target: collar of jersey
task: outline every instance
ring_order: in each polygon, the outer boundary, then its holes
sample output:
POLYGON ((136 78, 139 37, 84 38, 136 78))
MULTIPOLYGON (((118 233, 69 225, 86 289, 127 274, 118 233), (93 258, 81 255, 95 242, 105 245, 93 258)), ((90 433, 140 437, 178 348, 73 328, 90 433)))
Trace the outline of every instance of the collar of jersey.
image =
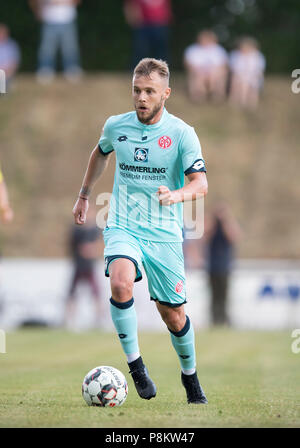
POLYGON ((160 119, 157 123, 150 125, 145 124, 140 122, 138 118, 136 112, 135 115, 135 121, 136 123, 140 128, 150 130, 158 128, 163 124, 165 120, 168 113, 164 106, 162 115, 160 119))

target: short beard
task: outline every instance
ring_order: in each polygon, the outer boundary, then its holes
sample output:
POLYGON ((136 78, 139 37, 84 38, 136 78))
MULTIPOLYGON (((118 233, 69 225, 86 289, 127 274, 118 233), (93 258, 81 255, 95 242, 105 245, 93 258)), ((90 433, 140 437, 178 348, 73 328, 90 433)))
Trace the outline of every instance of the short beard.
POLYGON ((136 112, 138 116, 139 121, 144 124, 149 124, 152 120, 157 114, 160 110, 162 106, 163 102, 163 97, 162 97, 159 104, 156 106, 154 108, 152 112, 149 117, 145 118, 141 118, 138 113, 137 109, 136 108, 136 112))

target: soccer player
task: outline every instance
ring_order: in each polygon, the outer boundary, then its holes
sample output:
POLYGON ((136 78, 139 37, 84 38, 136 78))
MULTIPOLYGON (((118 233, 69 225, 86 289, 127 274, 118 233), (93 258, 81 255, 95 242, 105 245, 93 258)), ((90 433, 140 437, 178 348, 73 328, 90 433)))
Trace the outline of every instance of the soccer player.
POLYGON ((112 296, 110 300, 111 316, 123 348, 136 389, 141 398, 148 399, 156 396, 156 387, 150 377, 139 351, 136 314, 134 305, 133 290, 134 282, 141 280, 141 264, 147 275, 150 298, 155 301, 158 310, 170 333, 173 346, 178 355, 181 367, 181 381, 186 390, 188 403, 208 403, 197 377, 193 326, 184 309, 186 303, 184 261, 182 249, 183 201, 203 196, 207 193, 206 172, 199 141, 194 129, 165 109, 165 103, 171 92, 169 85, 169 71, 167 63, 161 60, 144 58, 135 67, 132 84, 132 92, 135 110, 124 114, 112 116, 106 121, 99 142, 91 154, 78 198, 73 209, 75 223, 81 225, 85 223, 89 196, 96 181, 105 169, 110 153, 115 150, 116 160, 115 180, 106 227, 103 232, 105 246, 104 255, 106 264, 105 275, 110 277, 112 296), (188 177, 189 183, 184 186, 184 174, 188 177))

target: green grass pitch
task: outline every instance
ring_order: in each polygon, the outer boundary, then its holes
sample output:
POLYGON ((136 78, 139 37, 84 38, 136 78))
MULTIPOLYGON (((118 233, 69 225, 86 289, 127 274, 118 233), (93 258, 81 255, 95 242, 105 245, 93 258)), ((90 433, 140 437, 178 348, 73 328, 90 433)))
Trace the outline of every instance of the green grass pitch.
POLYGON ((188 405, 180 381, 179 363, 167 332, 160 334, 140 333, 140 346, 144 360, 157 387, 157 397, 149 401, 140 399, 136 392, 117 338, 114 334, 95 331, 76 333, 59 330, 24 329, 6 334, 6 354, 0 354, 0 427, 70 427, 129 428, 150 427, 154 428, 229 427, 300 427, 300 354, 294 354, 291 349, 291 332, 260 332, 238 331, 220 328, 196 332, 197 361, 199 377, 209 401, 209 405, 188 405), (123 406, 114 408, 87 407, 81 395, 81 385, 84 375, 91 369, 101 364, 114 366, 122 371, 128 380, 129 394, 123 406))

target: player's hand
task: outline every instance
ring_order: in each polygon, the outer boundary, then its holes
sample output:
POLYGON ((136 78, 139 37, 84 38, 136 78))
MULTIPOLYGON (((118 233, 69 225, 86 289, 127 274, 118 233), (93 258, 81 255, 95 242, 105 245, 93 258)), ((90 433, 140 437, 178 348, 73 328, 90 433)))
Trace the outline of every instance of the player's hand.
POLYGON ((176 202, 176 196, 174 192, 170 190, 167 186, 163 186, 163 185, 159 187, 157 193, 160 205, 170 205, 176 202))
POLYGON ((73 213, 75 221, 75 224, 82 225, 86 222, 86 217, 89 206, 88 200, 86 198, 86 200, 79 197, 76 202, 73 209, 73 213))

